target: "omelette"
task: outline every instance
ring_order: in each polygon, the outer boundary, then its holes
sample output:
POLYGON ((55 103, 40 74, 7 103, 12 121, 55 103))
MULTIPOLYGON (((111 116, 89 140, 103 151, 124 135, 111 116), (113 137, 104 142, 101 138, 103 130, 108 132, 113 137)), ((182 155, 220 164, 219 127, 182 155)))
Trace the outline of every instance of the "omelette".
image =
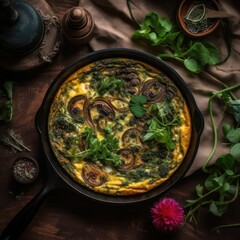
POLYGON ((78 183, 82 186, 103 194, 123 196, 144 193, 157 187, 170 178, 184 160, 191 138, 191 122, 189 109, 181 93, 172 80, 161 71, 143 62, 129 58, 108 58, 85 65, 69 76, 59 88, 51 104, 48 120, 48 135, 52 150, 62 168, 78 183))

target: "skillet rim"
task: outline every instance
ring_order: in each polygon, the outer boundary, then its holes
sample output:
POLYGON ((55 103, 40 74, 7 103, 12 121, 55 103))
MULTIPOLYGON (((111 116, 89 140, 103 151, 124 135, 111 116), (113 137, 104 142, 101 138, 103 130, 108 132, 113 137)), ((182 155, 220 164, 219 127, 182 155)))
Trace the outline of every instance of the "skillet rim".
POLYGON ((193 162, 199 146, 200 139, 204 125, 204 120, 191 91, 180 75, 171 67, 153 55, 142 51, 126 48, 113 48, 109 49, 105 49, 93 52, 88 54, 71 64, 60 72, 51 83, 45 95, 42 103, 35 117, 35 123, 42 145, 44 153, 51 168, 53 168, 58 177, 63 180, 65 187, 75 191, 80 194, 93 200, 104 203, 119 204, 127 204, 145 201, 160 195, 169 189, 181 179, 187 173, 193 162), (79 68, 96 61, 108 58, 119 58, 122 57, 141 61, 164 72, 173 82, 177 86, 184 98, 189 108, 192 122, 192 138, 186 155, 183 161, 175 172, 162 184, 147 192, 139 194, 126 196, 118 196, 105 194, 96 192, 81 185, 74 180, 62 167, 56 158, 51 148, 48 136, 48 116, 52 102, 59 88, 67 78, 79 68))

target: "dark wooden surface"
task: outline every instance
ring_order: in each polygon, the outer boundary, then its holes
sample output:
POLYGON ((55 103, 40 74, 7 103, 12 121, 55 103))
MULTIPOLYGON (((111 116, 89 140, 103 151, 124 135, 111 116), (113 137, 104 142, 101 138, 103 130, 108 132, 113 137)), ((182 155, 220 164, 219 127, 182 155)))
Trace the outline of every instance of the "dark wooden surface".
MULTIPOLYGON (((129 206, 119 206, 105 205, 92 201, 74 193, 59 190, 58 192, 50 196, 36 214, 32 222, 24 232, 20 238, 23 240, 40 240, 44 239, 51 240, 115 240, 119 239, 136 240, 157 240, 161 239, 176 240, 240 240, 240 228, 223 229, 218 233, 210 231, 215 226, 228 223, 240 222, 240 214, 239 200, 232 206, 224 217, 220 218, 213 217, 205 210, 199 215, 199 223, 196 229, 191 223, 186 223, 179 231, 173 234, 162 234, 156 231, 152 226, 149 211, 155 199, 142 203, 129 206)), ((88 46, 84 46, 76 48, 63 42, 61 50, 58 56, 52 64, 43 66, 42 68, 26 73, 7 73, 1 70, 1 74, 8 80, 14 80, 16 83, 14 87, 14 120, 10 123, 0 125, 0 135, 7 129, 13 129, 16 133, 21 134, 25 144, 31 148, 31 152, 13 153, 7 147, 0 145, 0 234, 17 213, 38 193, 44 184, 44 166, 40 170, 40 175, 36 182, 27 186, 19 186, 14 183, 11 176, 11 166, 15 158, 25 155, 35 157, 39 162, 43 161, 43 153, 41 149, 34 122, 35 115, 51 82, 62 69, 76 60, 89 52, 88 46), (19 199, 18 195, 22 195, 19 199)), ((204 180, 204 176, 202 172, 197 172, 189 177, 185 178, 170 190, 165 193, 164 196, 173 197, 184 206, 186 200, 194 197, 194 190, 196 185, 204 180)))

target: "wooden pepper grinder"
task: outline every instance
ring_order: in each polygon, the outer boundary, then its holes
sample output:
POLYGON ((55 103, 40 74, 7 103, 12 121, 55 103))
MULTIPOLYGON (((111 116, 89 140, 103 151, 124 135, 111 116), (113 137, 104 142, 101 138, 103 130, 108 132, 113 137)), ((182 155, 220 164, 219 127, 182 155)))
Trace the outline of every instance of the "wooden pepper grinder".
POLYGON ((70 42, 77 45, 82 45, 90 41, 92 37, 93 37, 95 24, 91 15, 86 9, 79 7, 74 7, 70 9, 64 14, 62 21, 62 27, 63 33, 66 39, 70 42))

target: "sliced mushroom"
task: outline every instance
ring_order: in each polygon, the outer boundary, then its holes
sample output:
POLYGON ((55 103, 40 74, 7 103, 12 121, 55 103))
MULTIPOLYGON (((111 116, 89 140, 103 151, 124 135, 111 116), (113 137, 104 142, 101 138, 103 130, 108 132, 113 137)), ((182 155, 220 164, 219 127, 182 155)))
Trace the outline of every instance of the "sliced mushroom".
POLYGON ((99 186, 100 186, 106 182, 107 180, 107 174, 102 168, 97 165, 93 163, 85 163, 85 164, 82 169, 82 177, 86 184, 87 184, 94 187, 99 186))
POLYGON ((127 148, 123 149, 120 149, 118 153, 121 157, 122 161, 122 164, 116 168, 120 171, 126 171, 130 169, 134 166, 135 162, 135 156, 132 150, 127 148))
POLYGON ((124 132, 124 134, 122 136, 122 141, 124 145, 132 145, 140 143, 140 133, 138 129, 136 128, 131 128, 124 132))
POLYGON ((158 80, 159 79, 154 79, 146 82, 143 86, 142 91, 142 95, 146 96, 147 100, 147 102, 152 103, 158 102, 163 100, 166 96, 166 85, 158 80))
POLYGON ((125 80, 125 82, 124 87, 126 92, 132 95, 138 95, 138 94, 140 90, 141 82, 138 75, 137 71, 134 69, 129 68, 125 68, 120 70, 116 73, 116 76, 117 78, 125 80))
POLYGON ((86 96, 82 95, 77 95, 70 100, 68 104, 67 109, 72 118, 79 120, 83 118, 84 116, 84 110, 87 104, 87 100, 86 96))
POLYGON ((104 129, 109 121, 114 121, 115 117, 115 112, 113 108, 110 103, 109 103, 103 98, 97 98, 99 99, 95 99, 94 102, 89 105, 87 109, 87 114, 88 118, 87 118, 91 126, 94 127, 98 128, 99 131, 104 131, 104 129))

